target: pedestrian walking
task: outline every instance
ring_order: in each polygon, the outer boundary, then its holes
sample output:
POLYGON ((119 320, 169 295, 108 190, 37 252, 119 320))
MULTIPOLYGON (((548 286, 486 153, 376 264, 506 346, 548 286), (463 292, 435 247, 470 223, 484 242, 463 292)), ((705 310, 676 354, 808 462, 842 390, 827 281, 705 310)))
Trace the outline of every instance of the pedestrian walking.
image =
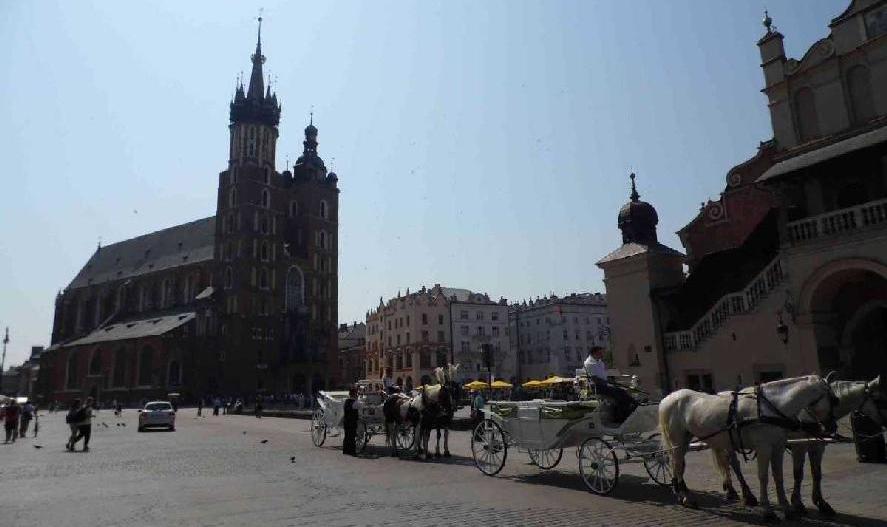
POLYGON ((197 407, 197 415, 198 417, 202 416, 202 412, 204 403, 203 397, 199 397, 201 398, 198 398, 197 407))
POLYGON ((34 416, 35 409, 33 405, 30 401, 26 401, 21 410, 19 434, 19 437, 25 438, 29 427, 30 423, 34 416))
POLYGON ((256 418, 260 418, 262 417, 263 407, 263 403, 261 394, 256 396, 254 408, 256 418))
POLYGON ((34 416, 34 429, 33 438, 37 438, 38 433, 39 429, 39 417, 37 412, 35 409, 34 416))
POLYGON ((15 442, 18 433, 20 414, 21 416, 21 408, 14 398, 5 409, 4 417, 5 435, 5 443, 15 442))
POLYGON ((218 416, 221 403, 219 397, 215 397, 213 400, 213 414, 214 416, 218 416))
POLYGON ((66 444, 66 449, 73 452, 73 445, 78 433, 78 427, 77 423, 83 418, 82 408, 80 399, 74 399, 68 412, 65 419, 70 428, 70 434, 69 439, 66 444))
POLYGON ((74 450, 77 442, 81 439, 84 439, 83 450, 84 452, 89 451, 89 443, 91 436, 92 421, 94 401, 92 397, 88 397, 86 403, 80 411, 78 417, 80 418, 77 422, 77 431, 76 436, 72 441, 70 450, 74 450))
POLYGON ((356 432, 358 420, 358 411, 356 406, 357 398, 357 389, 352 387, 349 391, 348 397, 345 401, 344 406, 344 415, 343 422, 344 432, 343 453, 346 455, 356 456, 356 432))

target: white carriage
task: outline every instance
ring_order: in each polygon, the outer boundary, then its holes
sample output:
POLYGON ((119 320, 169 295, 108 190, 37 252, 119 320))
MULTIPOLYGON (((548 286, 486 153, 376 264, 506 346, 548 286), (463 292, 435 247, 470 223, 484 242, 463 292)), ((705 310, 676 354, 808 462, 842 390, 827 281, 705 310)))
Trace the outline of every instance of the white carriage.
MULTIPOLYGON (((319 447, 323 445, 327 437, 337 437, 343 434, 344 404, 348 396, 348 391, 320 391, 316 401, 316 406, 312 415, 311 426, 312 442, 319 447)), ((356 452, 361 453, 374 435, 385 434, 383 404, 385 399, 381 392, 372 389, 371 384, 364 384, 362 380, 358 385, 359 392, 356 406, 358 413, 358 420, 356 434, 356 452)), ((399 446, 403 445, 407 447, 413 444, 413 430, 410 428, 398 429, 397 440, 399 446)))
POLYGON ((658 405, 654 404, 642 404, 621 424, 609 423, 612 407, 610 402, 593 399, 582 401, 552 401, 539 399, 525 402, 493 401, 484 407, 482 420, 472 432, 471 449, 477 468, 486 475, 493 476, 501 471, 506 461, 509 447, 527 452, 532 463, 542 469, 552 469, 560 463, 565 448, 577 447, 578 468, 584 483, 591 492, 602 495, 610 493, 618 482, 620 463, 642 463, 652 479, 662 485, 670 485, 672 477, 668 452, 662 449, 657 428, 658 405))

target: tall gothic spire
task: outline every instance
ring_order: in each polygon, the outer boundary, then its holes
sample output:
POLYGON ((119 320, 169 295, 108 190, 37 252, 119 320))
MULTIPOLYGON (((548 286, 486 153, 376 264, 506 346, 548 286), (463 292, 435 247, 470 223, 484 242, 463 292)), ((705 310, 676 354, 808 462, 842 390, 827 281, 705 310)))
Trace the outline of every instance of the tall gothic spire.
POLYGON ((270 79, 266 90, 263 73, 263 65, 266 58, 262 53, 261 40, 261 32, 262 16, 257 17, 258 25, 255 53, 251 55, 252 67, 248 88, 245 94, 242 81, 238 81, 238 86, 230 106, 230 119, 232 123, 239 122, 248 122, 278 126, 281 108, 276 96, 270 89, 270 79))
POLYGON ((255 53, 251 56, 252 68, 247 96, 250 99, 262 99, 264 92, 264 86, 262 65, 265 63, 265 57, 262 53, 261 46, 261 29, 262 17, 258 16, 258 33, 255 53))

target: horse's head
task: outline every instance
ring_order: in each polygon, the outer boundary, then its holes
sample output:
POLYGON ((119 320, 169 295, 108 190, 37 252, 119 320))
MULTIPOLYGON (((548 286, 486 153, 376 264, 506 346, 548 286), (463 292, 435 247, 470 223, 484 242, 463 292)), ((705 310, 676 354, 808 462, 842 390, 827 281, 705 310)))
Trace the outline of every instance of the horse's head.
POLYGON ((884 387, 880 384, 880 375, 865 384, 865 397, 858 410, 870 418, 883 428, 887 428, 887 392, 884 387))

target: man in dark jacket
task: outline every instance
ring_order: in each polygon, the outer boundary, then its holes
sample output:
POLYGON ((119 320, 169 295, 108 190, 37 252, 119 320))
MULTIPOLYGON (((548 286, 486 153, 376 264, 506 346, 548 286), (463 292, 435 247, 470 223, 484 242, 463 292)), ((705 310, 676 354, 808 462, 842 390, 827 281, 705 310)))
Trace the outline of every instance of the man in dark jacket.
POLYGON ((345 401, 344 406, 344 433, 343 454, 356 456, 356 432, 358 420, 358 410, 356 405, 357 401, 357 390, 354 388, 350 388, 348 397, 345 401))

